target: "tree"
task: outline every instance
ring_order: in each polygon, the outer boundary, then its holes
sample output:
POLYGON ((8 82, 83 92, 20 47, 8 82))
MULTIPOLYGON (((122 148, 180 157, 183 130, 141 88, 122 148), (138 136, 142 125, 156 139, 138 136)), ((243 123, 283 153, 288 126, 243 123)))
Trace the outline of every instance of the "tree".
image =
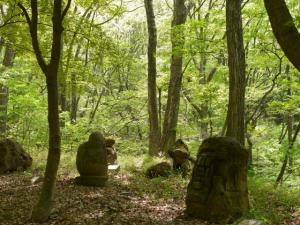
POLYGON ((273 31, 276 38, 283 51, 292 64, 300 71, 300 34, 297 29, 287 6, 284 0, 264 0, 265 5, 270 21, 273 31))
MULTIPOLYGON (((1 138, 5 138, 6 137, 7 129, 7 108, 9 91, 7 86, 0 84, 0 136, 1 138)), ((11 44, 6 44, 6 45, 3 62, 1 63, 7 68, 9 68, 13 66, 14 52, 12 47, 11 44)), ((0 52, 1 54, 1 50, 0 52)))
POLYGON ((166 108, 164 117, 163 130, 161 142, 161 150, 166 153, 174 145, 176 138, 176 132, 180 100, 180 95, 182 83, 183 72, 182 68, 183 60, 183 49, 185 41, 184 25, 186 20, 187 14, 187 10, 185 4, 185 0, 174 0, 172 27, 171 35, 172 49, 172 53, 170 71, 170 79, 168 89, 168 96, 166 108))
POLYGON ((58 99, 58 73, 61 55, 61 45, 63 29, 63 20, 71 4, 71 0, 69 0, 64 10, 62 12, 62 0, 58 0, 54 1, 53 6, 52 23, 53 27, 52 32, 52 40, 51 55, 49 63, 46 63, 44 56, 42 54, 39 43, 38 34, 38 18, 39 13, 37 0, 31 0, 31 19, 24 6, 20 2, 18 5, 21 9, 25 17, 28 24, 32 41, 32 45, 38 63, 46 78, 46 83, 48 92, 47 96, 48 102, 48 112, 49 134, 49 148, 44 180, 39 200, 32 213, 32 219, 37 222, 43 222, 47 220, 50 214, 58 167, 60 159, 60 145, 61 143, 59 122, 58 99))
POLYGON ((227 125, 226 136, 236 138, 243 146, 245 141, 245 121, 244 117, 245 95, 245 57, 243 41, 242 16, 241 18, 241 0, 226 0, 226 28, 227 40, 228 56, 229 78, 229 99, 227 115, 227 125))
POLYGON ((158 110, 157 99, 157 94, 156 87, 157 89, 156 80, 157 73, 156 66, 156 58, 157 38, 157 34, 153 4, 153 0, 145 0, 144 3, 147 17, 148 33, 148 92, 148 101, 149 123, 149 155, 157 155, 159 151, 160 147, 161 130, 159 122, 158 110))
MULTIPOLYGON (((272 1, 268 0, 264 0, 265 6, 269 17, 273 32, 281 48, 291 63, 300 71, 300 35, 287 6, 284 0, 276 0, 272 1)), ((290 161, 289 156, 292 150, 297 137, 300 130, 300 120, 293 134, 293 123, 292 116, 288 114, 287 122, 288 146, 281 169, 276 179, 276 186, 282 181, 289 159, 290 161)), ((289 87, 288 91, 288 95, 291 96, 291 90, 289 87)))

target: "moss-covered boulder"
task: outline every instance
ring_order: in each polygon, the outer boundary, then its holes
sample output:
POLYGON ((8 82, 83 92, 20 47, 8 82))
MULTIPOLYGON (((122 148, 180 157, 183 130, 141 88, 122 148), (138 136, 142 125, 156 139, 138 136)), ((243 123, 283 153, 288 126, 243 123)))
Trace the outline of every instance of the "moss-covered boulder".
POLYGON ((108 179, 107 158, 107 152, 105 144, 105 139, 100 132, 93 132, 90 136, 88 142, 83 143, 79 146, 77 154, 76 163, 77 169, 80 175, 80 176, 75 179, 76 184, 80 185, 89 186, 104 186, 108 179))
POLYGON ((223 223, 232 221, 244 215, 249 209, 249 205, 247 183, 247 169, 248 153, 238 142, 231 138, 225 137, 214 137, 204 140, 199 149, 195 166, 193 170, 192 177, 188 186, 186 201, 186 213, 190 216, 214 222, 223 223))
POLYGON ((159 163, 149 167, 146 171, 146 175, 148 178, 163 177, 167 177, 171 174, 172 168, 170 164, 171 163, 165 162, 161 162, 159 163))
POLYGON ((4 139, 0 141, 0 174, 9 173, 9 172, 18 171, 24 171, 29 168, 32 164, 32 160, 31 156, 27 153, 19 143, 13 140, 9 139, 4 139))

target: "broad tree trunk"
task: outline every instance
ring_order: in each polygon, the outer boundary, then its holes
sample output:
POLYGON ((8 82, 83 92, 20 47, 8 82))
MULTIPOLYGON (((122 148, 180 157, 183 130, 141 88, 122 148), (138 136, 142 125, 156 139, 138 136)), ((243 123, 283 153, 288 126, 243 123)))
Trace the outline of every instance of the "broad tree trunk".
POLYGON ((180 94, 182 83, 182 79, 183 73, 182 69, 183 59, 183 51, 185 39, 184 27, 183 26, 186 20, 187 12, 185 5, 185 0, 174 0, 172 28, 171 34, 172 48, 172 53, 170 71, 170 79, 168 89, 168 96, 165 114, 164 118, 163 131, 161 142, 161 151, 166 152, 171 149, 175 142, 176 138, 176 133, 180 100, 180 94))
POLYGON ((245 94, 245 57, 243 41, 242 19, 241 14, 241 0, 226 0, 226 19, 227 41, 228 55, 229 77, 229 101, 227 115, 227 125, 226 136, 232 137, 236 139, 240 144, 244 145, 245 141, 245 121, 244 116, 245 94))
POLYGON ((49 146, 47 162, 44 180, 39 200, 32 212, 32 219, 36 222, 45 222, 49 217, 51 211, 53 196, 55 188, 56 179, 60 158, 60 134, 59 117, 58 102, 59 98, 58 87, 58 73, 61 56, 63 27, 62 24, 64 18, 70 6, 71 0, 68 0, 67 4, 64 10, 62 12, 62 0, 58 0, 54 1, 53 8, 52 25, 53 23, 52 40, 52 44, 50 62, 47 64, 40 49, 38 37, 38 0, 31 0, 31 19, 28 13, 24 6, 20 3, 17 4, 22 10, 30 29, 30 32, 32 40, 32 44, 38 64, 45 75, 48 93, 48 108, 49 142, 49 146))
POLYGON ((159 122, 158 107, 157 99, 156 82, 157 71, 156 66, 156 59, 157 37, 157 32, 155 20, 155 16, 153 6, 153 0, 144 0, 145 8, 147 17, 148 33, 148 101, 149 123, 149 155, 158 155, 160 147, 161 129, 159 122))

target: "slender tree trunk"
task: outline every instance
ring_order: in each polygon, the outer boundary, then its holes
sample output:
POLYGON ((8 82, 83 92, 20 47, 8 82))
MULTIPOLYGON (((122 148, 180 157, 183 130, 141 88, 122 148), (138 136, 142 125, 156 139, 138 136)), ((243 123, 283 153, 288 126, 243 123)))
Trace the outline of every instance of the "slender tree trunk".
MULTIPOLYGON (((0 84, 0 138, 5 138, 7 133, 7 114, 8 100, 9 92, 8 87, 2 84, 0 84)), ((3 64, 4 67, 9 68, 13 66, 14 52, 12 47, 8 44, 7 44, 4 55, 3 64)))
MULTIPOLYGON (((293 114, 292 112, 288 112, 288 114, 286 117, 286 122, 288 141, 288 146, 289 146, 287 150, 285 153, 284 162, 283 160, 282 166, 278 175, 276 179, 276 185, 278 185, 280 183, 282 183, 284 174, 288 165, 288 161, 291 165, 292 163, 292 156, 291 158, 292 149, 290 146, 293 146, 293 114)), ((285 73, 287 77, 287 81, 289 82, 290 85, 291 80, 289 73, 290 68, 287 64, 285 73)), ((292 91, 290 86, 289 86, 287 90, 287 96, 290 98, 292 95, 292 91)))
MULTIPOLYGON (((287 151, 285 153, 284 159, 279 173, 276 179, 275 186, 278 186, 279 183, 282 183, 284 174, 286 170, 290 156, 294 144, 294 140, 295 142, 296 138, 293 138, 293 120, 293 119, 291 115, 288 115, 286 123, 287 123, 287 129, 288 139, 288 143, 289 143, 287 151)), ((297 137, 297 133, 294 134, 297 137)))
POLYGON ((32 44, 38 64, 45 75, 48 93, 48 115, 49 137, 49 146, 47 162, 44 179, 40 196, 37 204, 32 211, 32 219, 36 222, 44 222, 48 219, 51 212, 53 196, 54 194, 56 179, 60 158, 60 134, 58 102, 59 98, 58 87, 58 73, 61 56, 63 27, 62 22, 71 4, 71 0, 68 0, 67 4, 64 10, 62 12, 62 0, 58 0, 54 1, 53 8, 52 25, 53 23, 52 40, 51 55, 49 64, 47 64, 40 49, 38 35, 38 0, 31 0, 31 19, 28 13, 24 6, 20 3, 17 5, 20 7, 24 14, 29 27, 32 40, 32 44))
POLYGON ((5 53, 3 61, 3 65, 6 67, 10 67, 9 68, 13 66, 13 62, 14 56, 15 56, 14 51, 11 45, 9 44, 7 44, 5 49, 5 53))
POLYGON ((145 8, 147 17, 148 33, 148 74, 148 101, 149 123, 149 155, 158 155, 160 147, 161 129, 159 122, 158 107, 157 101, 156 80, 157 73, 156 66, 156 59, 157 37, 157 33, 155 20, 155 16, 153 6, 153 0, 144 0, 145 8))
POLYGON ((60 132, 58 102, 58 86, 57 77, 53 76, 56 72, 54 70, 52 75, 48 75, 47 79, 48 101, 48 111, 49 133, 49 148, 44 180, 39 200, 32 213, 32 217, 34 221, 41 222, 46 221, 49 217, 52 206, 52 202, 55 188, 56 179, 60 158, 60 151, 61 153, 60 144, 60 132))
POLYGON ((104 94, 104 90, 105 92, 104 88, 101 92, 101 93, 98 94, 98 96, 96 104, 90 115, 89 125, 90 124, 94 121, 95 116, 100 104, 102 98, 104 94))
POLYGON ((172 25, 171 37, 172 45, 172 53, 170 71, 170 79, 168 89, 168 96, 166 109, 164 118, 163 131, 161 142, 161 150, 164 152, 168 152, 173 146, 175 142, 176 138, 176 133, 180 100, 180 94, 182 82, 183 70, 182 72, 183 57, 183 53, 185 38, 184 28, 183 26, 186 20, 187 12, 185 5, 185 0, 174 0, 173 18, 172 25))
POLYGON ((76 73, 72 73, 71 78, 72 91, 71 92, 71 105, 70 116, 70 120, 72 124, 75 124, 77 119, 77 113, 79 101, 79 98, 77 92, 77 84, 76 77, 77 79, 76 73))
MULTIPOLYGON (((79 101, 77 83, 77 75, 76 73, 72 73, 71 76, 71 102, 70 119, 71 123, 75 124, 77 119, 77 113, 79 101)), ((74 58, 75 61, 77 61, 80 53, 81 47, 81 45, 78 45, 76 51, 74 58)), ((68 55, 68 60, 70 60, 71 54, 69 57, 68 55)), ((68 71, 68 69, 66 69, 66 74, 68 71)))
POLYGON ((241 14, 241 0, 226 0, 226 19, 227 41, 228 55, 229 77, 229 101, 227 115, 227 126, 226 135, 237 139, 243 146, 245 142, 245 121, 244 116, 245 94, 245 57, 243 41, 242 19, 241 14))
POLYGON ((159 87, 158 90, 158 111, 159 127, 162 127, 162 88, 159 87))
MULTIPOLYGON (((58 71, 59 92, 59 104, 61 108, 60 108, 62 112, 68 111, 70 110, 68 98, 67 93, 67 74, 65 74, 63 69, 63 65, 60 63, 58 71)), ((62 41, 61 48, 61 58, 63 58, 63 45, 64 39, 62 35, 62 38, 61 43, 62 41)), ((63 124, 62 122, 61 125, 63 124)))

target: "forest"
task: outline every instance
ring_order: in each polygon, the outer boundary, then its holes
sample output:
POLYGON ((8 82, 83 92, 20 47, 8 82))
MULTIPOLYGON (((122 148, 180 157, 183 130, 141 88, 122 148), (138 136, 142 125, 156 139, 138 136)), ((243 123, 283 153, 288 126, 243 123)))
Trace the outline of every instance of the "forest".
POLYGON ((167 225, 176 224, 295 225, 300 225, 300 12, 300 0, 42 0, 0 0, 0 225, 43 224, 126 224, 167 225))

